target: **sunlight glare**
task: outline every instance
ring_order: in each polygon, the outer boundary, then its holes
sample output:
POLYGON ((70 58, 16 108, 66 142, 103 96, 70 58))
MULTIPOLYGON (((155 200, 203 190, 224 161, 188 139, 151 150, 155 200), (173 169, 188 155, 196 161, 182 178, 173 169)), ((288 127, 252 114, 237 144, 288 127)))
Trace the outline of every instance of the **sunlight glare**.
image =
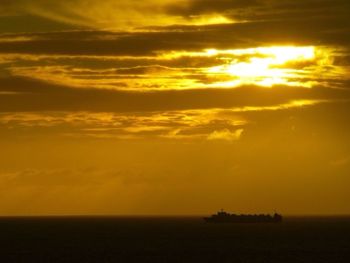
MULTIPOLYGON (((226 64, 209 68, 207 72, 209 74, 215 75, 230 76, 233 78, 231 81, 219 82, 213 84, 213 85, 225 87, 252 84, 267 87, 280 84, 289 85, 293 85, 297 84, 304 87, 310 87, 310 82, 297 82, 294 80, 299 78, 299 74, 304 70, 300 69, 293 69, 288 67, 287 63, 296 63, 313 62, 316 58, 315 47, 299 47, 287 46, 285 47, 270 47, 246 49, 223 51, 227 54, 234 55, 238 57, 226 64)), ((213 49, 209 49, 205 51, 210 57, 224 52, 213 49)))

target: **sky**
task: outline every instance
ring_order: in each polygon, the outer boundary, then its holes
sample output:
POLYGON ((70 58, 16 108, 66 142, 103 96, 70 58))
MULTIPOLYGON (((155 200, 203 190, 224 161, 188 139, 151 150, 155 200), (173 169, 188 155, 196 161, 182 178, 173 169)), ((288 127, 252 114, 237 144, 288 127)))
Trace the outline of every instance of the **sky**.
POLYGON ((0 8, 0 215, 202 215, 212 213, 222 208, 235 213, 271 213, 275 211, 289 215, 350 215, 350 110, 350 2, 346 0, 107 0, 1 0, 0 8))

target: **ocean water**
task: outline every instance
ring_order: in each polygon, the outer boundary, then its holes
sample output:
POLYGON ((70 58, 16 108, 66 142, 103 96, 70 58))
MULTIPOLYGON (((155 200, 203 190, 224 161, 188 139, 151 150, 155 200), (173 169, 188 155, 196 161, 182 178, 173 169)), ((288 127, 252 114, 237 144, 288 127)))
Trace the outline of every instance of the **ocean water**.
POLYGON ((350 218, 288 218, 281 224, 207 224, 200 218, 161 218, 91 217, 44 217, 42 218, 0 218, 0 262, 139 262, 232 262, 242 263, 257 262, 296 263, 301 262, 310 263, 321 262, 328 263, 339 262, 350 263, 350 218))

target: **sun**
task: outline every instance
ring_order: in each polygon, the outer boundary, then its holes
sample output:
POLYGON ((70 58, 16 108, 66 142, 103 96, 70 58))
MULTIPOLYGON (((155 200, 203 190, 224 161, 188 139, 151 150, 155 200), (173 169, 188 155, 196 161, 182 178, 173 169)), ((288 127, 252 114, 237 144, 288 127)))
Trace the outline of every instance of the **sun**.
POLYGON ((312 63, 316 58, 316 52, 315 47, 311 46, 304 47, 284 46, 275 46, 273 47, 265 47, 245 49, 221 51, 215 50, 213 49, 207 50, 208 55, 227 54, 233 58, 228 63, 207 69, 207 74, 210 75, 215 76, 220 79, 220 75, 225 81, 213 83, 213 85, 227 87, 237 86, 251 84, 267 87, 271 87, 274 85, 295 85, 307 87, 311 84, 307 82, 299 81, 302 77, 306 67, 297 67, 307 62, 312 63), (231 80, 226 79, 231 78, 231 80))

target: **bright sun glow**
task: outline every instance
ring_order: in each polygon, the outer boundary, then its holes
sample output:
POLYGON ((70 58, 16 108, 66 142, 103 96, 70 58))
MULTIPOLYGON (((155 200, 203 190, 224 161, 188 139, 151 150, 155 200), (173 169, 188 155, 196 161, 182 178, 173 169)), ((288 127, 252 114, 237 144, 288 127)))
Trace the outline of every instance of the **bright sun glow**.
MULTIPOLYGON (((223 65, 213 67, 208 69, 207 73, 215 76, 230 77, 233 79, 220 82, 213 83, 214 86, 228 87, 251 84, 268 87, 279 84, 288 85, 295 85, 309 87, 313 84, 309 82, 299 82, 298 80, 303 74, 303 69, 298 69, 297 64, 304 64, 308 62, 313 62, 316 58, 316 52, 315 47, 298 47, 289 46, 285 47, 270 47, 223 51, 227 54, 238 56, 228 63, 223 65), (294 67, 289 67, 288 64, 294 64, 294 67)), ((208 56, 212 56, 221 54, 224 52, 213 49, 210 49, 205 51, 208 56)))
MULTIPOLYGON (((222 50, 218 49, 209 49, 194 51, 186 51, 188 50, 160 52, 152 56, 142 57, 148 64, 136 67, 121 67, 117 69, 103 70, 87 70, 83 68, 70 69, 64 66, 20 67, 12 67, 10 71, 13 75, 30 78, 34 77, 41 80, 62 85, 67 85, 80 88, 89 87, 108 89, 143 91, 158 90, 181 90, 215 88, 233 88, 247 85, 264 87, 283 86, 290 86, 310 88, 319 85, 328 85, 329 80, 347 78, 349 72, 341 66, 334 65, 334 58, 337 51, 332 48, 308 46, 301 47, 293 46, 275 46, 271 47, 261 47, 255 48, 222 50), (177 65, 170 68, 169 65, 177 65)), ((111 57, 102 58, 111 61, 117 61, 121 59, 134 60, 130 57, 111 57)), ((137 60, 142 59, 137 56, 137 60)))

